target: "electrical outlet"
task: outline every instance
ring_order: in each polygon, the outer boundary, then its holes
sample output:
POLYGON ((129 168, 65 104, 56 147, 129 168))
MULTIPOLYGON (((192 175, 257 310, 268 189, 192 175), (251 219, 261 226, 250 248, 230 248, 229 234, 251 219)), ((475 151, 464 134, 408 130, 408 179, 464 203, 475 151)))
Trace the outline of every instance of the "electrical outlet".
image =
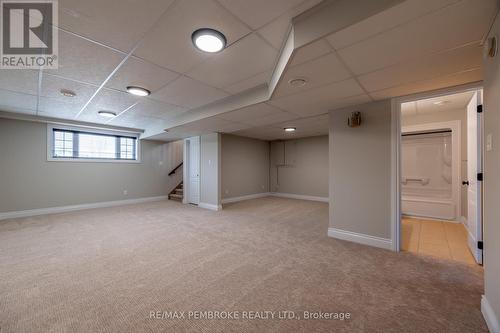
POLYGON ((261 188, 264 190, 265 189, 265 185, 261 185, 261 188))
POLYGON ((124 196, 128 195, 128 190, 123 190, 123 195, 126 195, 124 196))
POLYGON ((486 141, 486 151, 491 151, 493 150, 492 143, 493 145, 492 139, 492 135, 490 132, 487 136, 486 141))
POLYGON ((159 165, 162 166, 163 165, 163 161, 159 161, 159 165))
POLYGON ((225 194, 229 194, 229 190, 227 189, 225 189, 225 194))

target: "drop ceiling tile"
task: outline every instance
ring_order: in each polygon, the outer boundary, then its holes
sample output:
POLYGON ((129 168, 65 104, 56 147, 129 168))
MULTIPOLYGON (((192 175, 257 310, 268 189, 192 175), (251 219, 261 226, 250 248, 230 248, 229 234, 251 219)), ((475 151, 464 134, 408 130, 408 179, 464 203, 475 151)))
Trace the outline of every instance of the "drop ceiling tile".
POLYGON ((402 96, 444 88, 469 83, 482 81, 483 73, 481 69, 474 69, 463 72, 447 75, 429 80, 420 81, 401 85, 396 87, 382 90, 370 93, 370 96, 376 100, 380 100, 389 98, 402 96))
POLYGON ((79 116, 79 120, 93 121, 97 120, 99 122, 105 121, 110 119, 98 115, 98 111, 105 110, 114 112, 118 114, 129 108, 136 103, 140 101, 140 98, 132 96, 130 94, 103 88, 97 95, 79 116))
POLYGON ((232 133, 233 134, 246 137, 254 138, 262 140, 271 140, 275 139, 279 132, 278 133, 279 130, 275 128, 269 127, 259 127, 257 128, 250 128, 237 131, 232 133))
MULTIPOLYGON (((437 112, 451 111, 456 110, 460 110, 465 113, 468 104, 473 96, 474 92, 466 92, 462 93, 432 98, 415 101, 415 109, 417 114, 425 114, 437 112), (437 102, 444 102, 444 104, 434 104, 437 102)), ((402 106, 402 111, 403 109, 404 103, 402 106)))
POLYGON ((209 60, 197 66, 189 72, 189 76, 215 87, 222 88, 241 81, 273 68, 277 55, 277 51, 270 46, 263 40, 255 34, 250 34, 227 48, 209 60))
POLYGON ((231 121, 243 123, 252 126, 262 126, 293 119, 299 116, 283 111, 265 103, 260 103, 251 106, 234 111, 229 112, 218 115, 218 117, 226 120, 231 121))
POLYGON ((250 32, 248 28, 224 8, 212 0, 183 0, 174 4, 162 18, 157 26, 152 30, 141 44, 135 53, 138 56, 159 65, 180 73, 184 73, 210 56, 198 50, 192 44, 191 36, 194 31, 200 28, 208 27, 221 31, 226 37, 229 45, 250 32))
POLYGON ((186 135, 190 135, 194 134, 199 135, 204 133, 215 132, 231 132, 240 130, 249 126, 244 124, 228 121, 216 116, 214 117, 205 118, 169 129, 169 133, 178 133, 186 135))
POLYGON ((137 104, 125 112, 125 114, 131 114, 139 116, 148 117, 153 117, 163 119, 169 119, 186 111, 188 109, 177 106, 162 102, 155 101, 150 99, 141 100, 141 101, 137 104))
POLYGON ((254 88, 262 84, 267 83, 270 78, 272 71, 268 71, 261 73, 249 78, 233 84, 223 88, 224 90, 232 94, 236 94, 252 88, 254 88))
POLYGON ((37 96, 35 95, 25 94, 17 92, 0 89, 0 111, 12 112, 15 113, 36 114, 37 104, 37 96))
POLYGON ((183 76, 177 79, 156 93, 155 93, 150 96, 154 99, 189 108, 194 108, 202 106, 223 98, 228 96, 228 94, 222 91, 187 77, 183 76))
POLYGON ((435 54, 410 62, 389 67, 364 75, 359 76, 358 80, 368 92, 386 89, 399 85, 424 80, 455 73, 482 66, 482 48, 478 43, 444 52, 435 54))
POLYGON ((289 67, 293 67, 315 59, 332 52, 332 48, 325 39, 320 39, 320 40, 304 46, 296 50, 290 62, 289 67))
POLYGON ((406 23, 410 21, 457 2, 461 0, 406 0, 401 3, 368 18, 358 23, 352 25, 327 37, 327 40, 338 50, 361 41, 378 34, 406 23))
POLYGON ((126 112, 126 113, 115 118, 108 122, 109 125, 118 126, 140 129, 144 130, 150 127, 155 126, 161 125, 164 120, 160 118, 139 115, 126 112))
POLYGON ((309 90, 298 94, 277 98, 270 101, 269 104, 276 106, 284 110, 303 116, 310 116, 325 113, 337 106, 344 99, 348 97, 355 97, 355 100, 365 100, 367 95, 363 96, 364 92, 354 79, 349 79, 344 81, 335 83, 318 88, 309 90))
POLYGON ((280 110, 264 103, 258 103, 260 104, 255 104, 248 107, 225 113, 219 114, 218 117, 229 121, 242 122, 253 121, 251 120, 270 116, 276 113, 283 113, 280 110))
POLYGON ((275 111, 270 115, 263 117, 247 120, 243 123, 248 124, 254 126, 267 126, 275 124, 281 122, 296 119, 300 116, 287 112, 281 111, 279 112, 275 111))
POLYGON ((100 85, 112 72, 125 56, 124 54, 99 45, 65 32, 59 31, 59 69, 50 69, 44 70, 48 73, 92 84, 100 85))
POLYGON ((0 89, 34 95, 37 95, 38 91, 38 70, 16 69, 0 69, 0 89))
MULTIPOLYGON (((264 26, 258 30, 258 33, 272 45, 277 49, 281 49, 288 31, 291 25, 292 18, 313 7, 321 2, 323 0, 306 0, 299 5, 289 10, 279 17, 264 26)), ((248 3, 252 3, 249 0, 248 3)))
POLYGON ((303 0, 275 0, 271 1, 267 0, 254 0, 250 1, 246 0, 219 0, 220 3, 253 29, 257 29, 293 8, 305 1, 303 0))
POLYGON ((180 76, 179 74, 142 60, 135 57, 130 57, 123 65, 113 76, 106 86, 112 88, 122 91, 126 91, 126 86, 137 86, 145 88, 153 92, 155 92, 159 89, 180 76))
POLYGON ((39 107, 38 111, 52 117, 67 118, 71 118, 75 116, 92 96, 98 88, 97 86, 85 84, 46 74, 44 74, 42 78, 42 82, 39 107), (61 95, 60 90, 65 89, 70 90, 76 93, 76 97, 65 97, 61 95))
POLYGON ((113 47, 128 52, 152 26, 169 7, 173 0, 150 0, 146 1, 128 0, 113 1, 107 0, 59 0, 59 26, 70 31, 113 47))
POLYGON ((410 22, 395 29, 388 31, 343 49, 338 52, 346 64, 355 74, 363 74, 392 65, 419 58, 434 52, 442 51, 460 46, 472 42, 481 40, 488 28, 495 11, 495 0, 488 0, 479 2, 471 0, 465 0, 410 22))
POLYGON ((347 69, 339 60, 335 53, 330 53, 328 54, 316 59, 291 68, 287 69, 280 82, 279 86, 275 92, 275 96, 278 97, 302 92, 303 91, 312 89, 331 83, 345 80, 351 76, 350 72, 347 69), (299 87, 295 87, 289 84, 289 81, 296 78, 303 78, 307 80, 306 85, 299 87))

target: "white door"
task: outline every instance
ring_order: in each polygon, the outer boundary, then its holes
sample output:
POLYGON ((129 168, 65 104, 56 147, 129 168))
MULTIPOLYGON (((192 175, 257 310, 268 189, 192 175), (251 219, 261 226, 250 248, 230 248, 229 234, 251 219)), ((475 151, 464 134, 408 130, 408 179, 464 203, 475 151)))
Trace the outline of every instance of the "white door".
POLYGON ((482 241, 482 233, 481 188, 482 182, 478 180, 478 174, 482 172, 482 113, 478 113, 478 106, 480 103, 480 95, 476 92, 473 96, 467 107, 467 173, 468 189, 467 193, 468 209, 467 223, 468 239, 468 245, 476 261, 481 264, 482 262, 482 250, 478 248, 478 241, 482 241))
POLYGON ((194 204, 199 204, 200 190, 200 175, 199 177, 200 169, 200 137, 194 137, 189 139, 189 152, 188 173, 189 177, 188 186, 189 186, 188 193, 188 202, 194 204))

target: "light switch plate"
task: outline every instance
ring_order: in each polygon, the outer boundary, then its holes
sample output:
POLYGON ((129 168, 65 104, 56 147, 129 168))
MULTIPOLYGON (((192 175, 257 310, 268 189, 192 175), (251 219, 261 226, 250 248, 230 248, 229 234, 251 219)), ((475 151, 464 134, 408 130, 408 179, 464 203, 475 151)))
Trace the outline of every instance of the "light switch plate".
POLYGON ((486 142, 486 151, 492 151, 492 135, 491 133, 487 135, 486 142))

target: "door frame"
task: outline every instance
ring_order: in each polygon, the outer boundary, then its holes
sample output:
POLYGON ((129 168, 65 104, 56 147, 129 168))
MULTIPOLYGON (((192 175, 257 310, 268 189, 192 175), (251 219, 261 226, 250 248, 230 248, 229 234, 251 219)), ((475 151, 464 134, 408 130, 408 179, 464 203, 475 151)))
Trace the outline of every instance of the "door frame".
POLYGON ((445 88, 393 98, 391 102, 391 153, 391 236, 392 250, 398 253, 401 249, 401 186, 400 182, 401 178, 401 135, 402 131, 401 122, 401 104, 418 100, 439 97, 462 92, 475 91, 483 89, 483 85, 482 81, 445 88))
MULTIPOLYGON (((201 151, 201 139, 198 135, 198 137, 193 137, 184 139, 183 160, 184 160, 183 167, 183 177, 184 189, 183 204, 190 204, 189 198, 190 194, 190 183, 189 185, 190 177, 190 167, 191 163, 190 158, 190 154, 191 140, 194 138, 198 138, 200 147, 200 153, 201 151)), ((201 177, 198 183, 199 188, 197 192, 201 194, 201 177)), ((199 168, 201 168, 201 158, 198 159, 199 163, 200 163, 199 168)))

